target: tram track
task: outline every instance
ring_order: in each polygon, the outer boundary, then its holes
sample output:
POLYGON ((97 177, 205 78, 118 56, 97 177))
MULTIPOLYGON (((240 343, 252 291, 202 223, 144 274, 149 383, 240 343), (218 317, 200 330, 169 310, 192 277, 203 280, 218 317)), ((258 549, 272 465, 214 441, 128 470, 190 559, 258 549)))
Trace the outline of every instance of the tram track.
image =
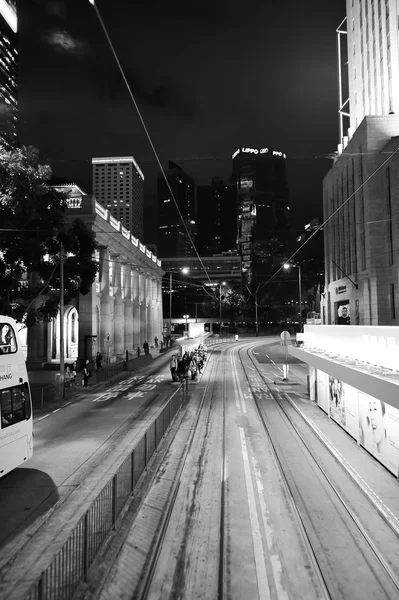
MULTIPOLYGON (((381 598, 397 598, 399 594, 399 576, 390 565, 390 561, 378 547, 345 496, 327 472, 325 467, 295 423, 285 404, 293 402, 288 398, 282 401, 281 394, 276 394, 274 389, 266 379, 251 355, 251 348, 247 347, 238 354, 261 421, 285 482, 302 530, 306 539, 310 558, 317 567, 325 586, 327 597, 338 598, 376 597, 381 598), (268 416, 272 404, 276 407, 281 419, 290 424, 287 428, 296 439, 299 448, 303 448, 317 470, 319 480, 326 482, 321 487, 330 495, 329 506, 334 507, 335 517, 328 522, 343 525, 340 529, 342 535, 348 534, 344 544, 340 539, 340 548, 333 549, 333 539, 330 540, 330 546, 326 549, 326 537, 318 531, 321 526, 320 512, 318 523, 307 504, 309 496, 302 491, 300 477, 295 476, 294 469, 289 465, 290 459, 284 451, 284 447, 277 438, 276 431, 277 417, 272 420, 268 416), (337 573, 334 567, 334 560, 329 558, 343 549, 344 545, 347 551, 351 547, 358 559, 358 571, 373 573, 374 579, 368 575, 368 596, 358 596, 352 586, 356 586, 356 576, 352 577, 348 574, 337 573), (248 373, 248 367, 255 369, 264 386, 271 394, 273 400, 268 400, 268 411, 260 402, 259 395, 253 391, 253 372, 248 373), (345 582, 337 585, 338 576, 345 582), (247 361, 241 356, 245 352, 247 361), (372 593, 373 586, 376 596, 372 593), (350 595, 346 590, 351 589, 350 595)), ((277 364, 270 364, 271 369, 281 378, 277 364)), ((353 569, 353 561, 349 561, 353 569)), ((342 469, 345 476, 348 474, 342 469)))
MULTIPOLYGON (((163 518, 161 527, 146 567, 141 576, 142 581, 134 595, 134 599, 141 600, 157 597, 152 589, 160 555, 163 549, 169 525, 176 507, 177 499, 185 473, 189 467, 189 458, 200 421, 204 424, 207 431, 214 406, 216 386, 214 376, 222 370, 225 381, 226 363, 224 359, 224 355, 228 347, 224 346, 213 365, 200 400, 196 414, 184 450, 179 459, 178 473, 172 488, 168 505, 163 518)), ((224 524, 226 507, 225 500, 226 492, 225 487, 226 477, 225 408, 226 386, 223 385, 222 414, 222 457, 220 469, 219 512, 218 566, 217 575, 217 598, 221 600, 226 597, 226 567, 225 560, 227 543, 224 524)), ((171 597, 183 597, 186 583, 185 579, 184 564, 187 549, 185 544, 181 546, 179 556, 175 559, 173 576, 171 576, 172 584, 171 597)), ((202 470, 205 469, 205 463, 202 459, 207 440, 206 434, 202 442, 201 457, 198 461, 198 471, 196 475, 196 483, 200 485, 203 475, 202 470)), ((186 544, 191 528, 190 517, 187 518, 184 540, 186 544)), ((212 354, 214 358, 217 354, 218 350, 213 350, 212 354)), ((194 491, 192 505, 196 504, 194 491)), ((192 511, 188 509, 186 514, 190 515, 192 511)))

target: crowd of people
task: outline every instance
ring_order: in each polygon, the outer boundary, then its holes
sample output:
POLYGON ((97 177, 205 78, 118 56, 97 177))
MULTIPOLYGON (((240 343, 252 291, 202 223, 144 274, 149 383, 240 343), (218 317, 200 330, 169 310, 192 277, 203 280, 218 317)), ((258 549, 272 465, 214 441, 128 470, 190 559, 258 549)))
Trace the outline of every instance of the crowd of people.
POLYGON ((173 355, 170 362, 171 377, 173 382, 183 382, 183 380, 191 378, 191 380, 195 381, 198 375, 202 373, 203 367, 207 357, 207 347, 201 343, 196 349, 190 352, 186 352, 181 356, 177 355, 173 355))

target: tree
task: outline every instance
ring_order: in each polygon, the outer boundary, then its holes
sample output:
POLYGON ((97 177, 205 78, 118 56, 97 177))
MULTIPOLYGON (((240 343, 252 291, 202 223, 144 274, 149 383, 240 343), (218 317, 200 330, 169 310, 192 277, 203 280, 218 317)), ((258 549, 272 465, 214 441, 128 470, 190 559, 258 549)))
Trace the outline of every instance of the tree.
POLYGON ((93 253, 96 247, 95 236, 79 218, 68 223, 67 212, 67 194, 56 191, 48 185, 51 175, 50 166, 39 164, 39 151, 32 146, 19 148, 8 143, 6 139, 0 136, 0 221, 1 225, 0 238, 0 312, 28 325, 41 320, 46 321, 57 315, 60 298, 60 251, 63 246, 65 252, 64 269, 64 302, 68 302, 79 293, 88 294, 96 274, 97 265, 93 258, 93 253))

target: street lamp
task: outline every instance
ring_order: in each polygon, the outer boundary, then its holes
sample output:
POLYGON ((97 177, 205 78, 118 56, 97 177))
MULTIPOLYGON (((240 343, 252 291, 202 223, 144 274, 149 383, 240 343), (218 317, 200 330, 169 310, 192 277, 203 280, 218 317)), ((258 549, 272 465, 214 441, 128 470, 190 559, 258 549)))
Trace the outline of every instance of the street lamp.
MULTIPOLYGON (((299 320, 300 332, 302 332, 302 295, 301 274, 301 270, 300 263, 298 263, 298 277, 299 297, 299 320)), ((290 269, 291 265, 287 263, 286 262, 283 266, 286 270, 290 269)))
POLYGON ((221 282, 219 288, 220 286, 220 329, 222 326, 222 286, 226 285, 226 282, 222 281, 224 282, 221 282))
MULTIPOLYGON (((169 276, 170 274, 170 281, 169 279, 170 287, 169 292, 170 296, 169 311, 169 335, 171 335, 172 331, 172 283, 173 271, 170 271, 169 276)), ((181 269, 181 273, 185 275, 189 273, 189 269, 188 267, 184 267, 181 269)))
POLYGON ((188 321, 187 321, 190 316, 190 315, 185 314, 184 316, 183 314, 183 318, 185 318, 186 322, 186 330, 188 334, 188 321))

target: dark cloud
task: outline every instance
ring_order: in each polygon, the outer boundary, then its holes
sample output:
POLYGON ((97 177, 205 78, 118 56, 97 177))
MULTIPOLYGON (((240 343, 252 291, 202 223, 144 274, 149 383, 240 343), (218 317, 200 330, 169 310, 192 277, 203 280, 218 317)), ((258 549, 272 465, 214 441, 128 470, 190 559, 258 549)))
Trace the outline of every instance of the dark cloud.
POLYGON ((86 43, 73 37, 67 30, 55 29, 43 35, 43 40, 52 47, 56 50, 60 52, 65 52, 73 54, 81 54, 87 51, 88 47, 86 43))

